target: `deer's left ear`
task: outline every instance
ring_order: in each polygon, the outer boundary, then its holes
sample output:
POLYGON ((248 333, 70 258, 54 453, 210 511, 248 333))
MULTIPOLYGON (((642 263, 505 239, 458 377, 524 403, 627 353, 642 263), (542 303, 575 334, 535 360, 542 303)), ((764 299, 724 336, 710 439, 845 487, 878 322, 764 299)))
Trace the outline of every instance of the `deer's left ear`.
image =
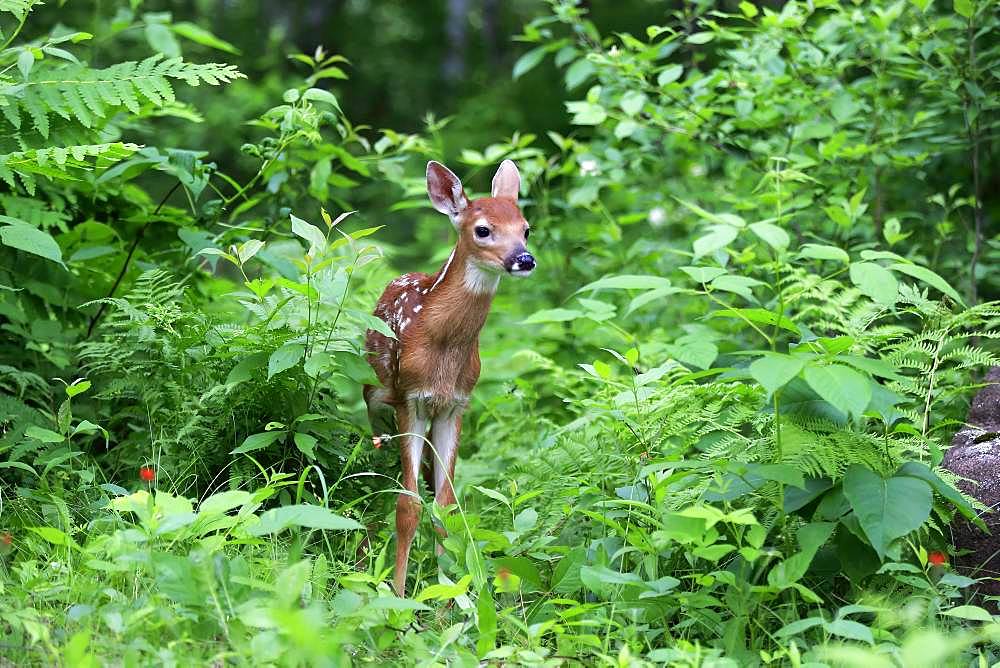
POLYGON ((513 161, 508 159, 503 161, 493 178, 491 191, 492 197, 503 197, 512 199, 516 201, 518 198, 520 186, 520 176, 517 168, 513 161))

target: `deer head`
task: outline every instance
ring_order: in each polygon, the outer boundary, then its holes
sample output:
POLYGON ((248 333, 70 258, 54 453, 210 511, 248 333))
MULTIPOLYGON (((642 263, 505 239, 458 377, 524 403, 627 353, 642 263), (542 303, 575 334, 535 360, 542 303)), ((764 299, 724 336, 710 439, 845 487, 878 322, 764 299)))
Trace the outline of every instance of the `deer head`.
POLYGON ((492 180, 491 196, 469 201, 457 176, 441 163, 430 161, 427 166, 427 185, 429 197, 436 210, 449 216, 460 236, 453 259, 464 262, 467 275, 480 274, 487 284, 491 276, 497 278, 504 273, 522 277, 530 275, 536 265, 535 259, 527 250, 526 245, 529 234, 529 226, 518 206, 520 176, 517 168, 511 160, 504 160, 492 180))

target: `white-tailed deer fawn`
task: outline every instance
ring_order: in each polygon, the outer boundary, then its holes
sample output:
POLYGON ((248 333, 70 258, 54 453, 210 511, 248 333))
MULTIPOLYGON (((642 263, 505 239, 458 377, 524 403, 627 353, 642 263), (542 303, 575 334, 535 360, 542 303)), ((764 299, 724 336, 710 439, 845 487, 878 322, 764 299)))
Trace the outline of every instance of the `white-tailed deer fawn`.
MULTIPOLYGON (((441 269, 436 274, 410 273, 393 280, 385 289, 374 312, 396 334, 396 340, 369 329, 365 346, 382 387, 365 386, 364 393, 373 430, 386 410, 394 411, 397 431, 401 436, 402 483, 409 493, 399 494, 396 509, 397 546, 394 577, 395 592, 404 596, 409 553, 419 520, 418 472, 422 459, 433 464, 433 485, 436 502, 443 507, 455 503, 453 478, 463 413, 480 373, 478 339, 502 275, 528 276, 536 265, 526 248, 529 228, 517 204, 521 176, 513 162, 505 159, 493 178, 491 196, 469 202, 459 179, 443 165, 434 161, 427 163, 427 189, 433 207, 450 218, 458 233, 458 243, 441 269), (428 429, 433 449, 424 447, 428 429)), ((431 467, 425 464, 426 478, 431 467)))

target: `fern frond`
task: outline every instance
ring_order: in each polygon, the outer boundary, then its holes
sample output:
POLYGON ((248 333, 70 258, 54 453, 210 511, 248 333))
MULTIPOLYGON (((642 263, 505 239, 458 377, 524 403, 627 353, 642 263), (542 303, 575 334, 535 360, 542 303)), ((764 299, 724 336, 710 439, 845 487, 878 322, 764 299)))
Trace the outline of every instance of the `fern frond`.
POLYGON ((9 123, 19 129, 23 123, 21 112, 29 118, 34 129, 44 138, 48 138, 53 115, 77 122, 87 128, 98 128, 119 110, 125 110, 138 115, 146 104, 158 108, 174 106, 176 99, 171 80, 178 80, 192 86, 203 84, 220 85, 245 76, 232 65, 214 63, 189 63, 178 57, 164 60, 161 53, 141 61, 128 61, 98 70, 70 63, 56 67, 39 68, 32 72, 32 79, 21 83, 0 79, 0 84, 9 84, 0 89, 0 111, 9 123))
POLYGON ((6 215, 23 221, 33 226, 46 230, 56 228, 63 233, 68 231, 66 224, 69 219, 69 214, 51 203, 32 198, 21 197, 10 195, 0 195, 0 209, 6 215))
POLYGON ((129 143, 113 142, 115 143, 95 144, 27 150, 0 155, 0 179, 8 184, 12 189, 16 187, 15 174, 30 194, 35 194, 35 176, 42 176, 56 180, 77 180, 73 170, 103 169, 130 156, 143 147, 129 143))

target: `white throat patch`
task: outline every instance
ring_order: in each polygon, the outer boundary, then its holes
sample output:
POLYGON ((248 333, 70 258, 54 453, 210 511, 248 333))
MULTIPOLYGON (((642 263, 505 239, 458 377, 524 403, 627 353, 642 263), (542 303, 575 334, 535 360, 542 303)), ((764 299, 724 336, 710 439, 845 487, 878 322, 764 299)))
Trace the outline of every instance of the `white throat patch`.
POLYGON ((498 271, 483 267, 472 260, 467 260, 463 280, 466 290, 474 294, 495 294, 502 274, 498 271))

